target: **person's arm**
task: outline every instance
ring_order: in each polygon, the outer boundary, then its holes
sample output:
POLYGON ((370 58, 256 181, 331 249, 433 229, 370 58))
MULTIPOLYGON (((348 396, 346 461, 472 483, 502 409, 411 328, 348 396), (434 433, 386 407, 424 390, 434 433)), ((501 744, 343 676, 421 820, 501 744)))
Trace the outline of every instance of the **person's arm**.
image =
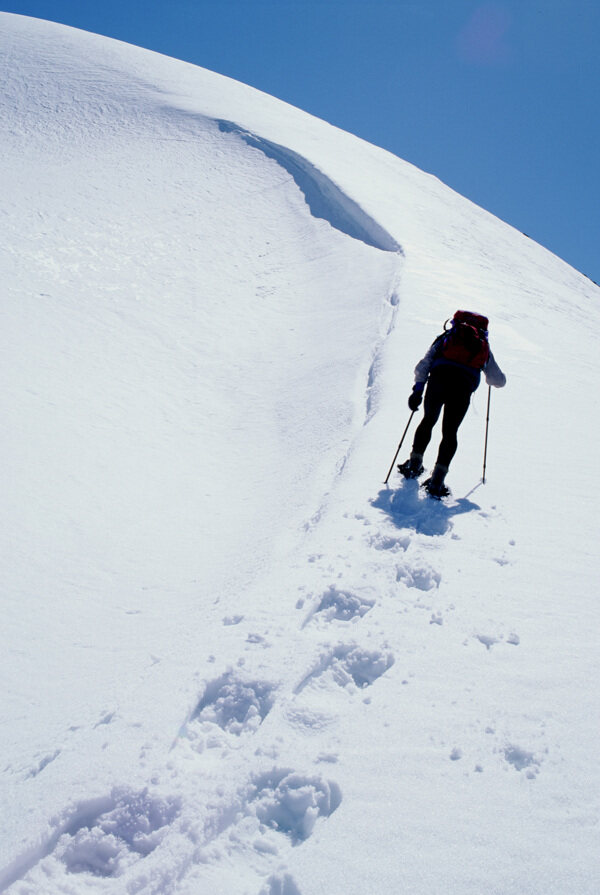
POLYGON ((420 407, 426 382, 436 353, 438 340, 436 339, 429 349, 426 354, 419 362, 415 368, 415 380, 411 394, 408 400, 408 407, 414 412, 420 407))
POLYGON ((415 386, 419 385, 422 391, 428 378, 432 364, 437 352, 438 344, 438 338, 432 344, 425 355, 418 363, 414 370, 415 380, 415 386))

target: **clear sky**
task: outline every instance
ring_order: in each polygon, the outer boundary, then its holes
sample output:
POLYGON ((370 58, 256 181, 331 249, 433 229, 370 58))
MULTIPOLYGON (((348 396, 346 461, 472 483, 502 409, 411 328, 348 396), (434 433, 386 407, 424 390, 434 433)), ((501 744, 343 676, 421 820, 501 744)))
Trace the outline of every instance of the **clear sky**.
POLYGON ((5 0, 1 9, 72 25, 183 59, 257 87, 384 148, 434 174, 462 194, 524 232, 600 284, 600 118, 600 0, 292 0, 5 0))

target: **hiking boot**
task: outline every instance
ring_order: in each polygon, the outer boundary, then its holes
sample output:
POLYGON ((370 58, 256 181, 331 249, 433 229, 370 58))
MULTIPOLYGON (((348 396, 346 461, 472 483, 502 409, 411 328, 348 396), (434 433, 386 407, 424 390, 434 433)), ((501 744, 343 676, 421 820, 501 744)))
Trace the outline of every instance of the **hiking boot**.
POLYGON ((430 496, 436 499, 440 500, 450 494, 448 487, 444 483, 445 477, 449 468, 436 463, 431 477, 424 482, 423 486, 430 496))
POLYGON ((398 464, 398 469, 403 476, 408 479, 416 478, 422 474, 424 470, 423 464, 422 463, 423 455, 413 453, 408 460, 401 464, 398 464))

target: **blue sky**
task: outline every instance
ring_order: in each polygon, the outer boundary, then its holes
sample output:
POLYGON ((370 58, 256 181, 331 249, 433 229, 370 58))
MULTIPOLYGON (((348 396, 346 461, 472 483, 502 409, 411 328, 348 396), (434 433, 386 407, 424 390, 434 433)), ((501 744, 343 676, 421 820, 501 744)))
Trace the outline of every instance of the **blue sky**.
POLYGON ((451 187, 524 232, 600 283, 600 179, 599 175, 600 3, 594 0, 292 0, 43 0, 4 2, 2 10, 53 20, 116 38, 186 60, 257 87, 395 153, 440 178, 451 187))

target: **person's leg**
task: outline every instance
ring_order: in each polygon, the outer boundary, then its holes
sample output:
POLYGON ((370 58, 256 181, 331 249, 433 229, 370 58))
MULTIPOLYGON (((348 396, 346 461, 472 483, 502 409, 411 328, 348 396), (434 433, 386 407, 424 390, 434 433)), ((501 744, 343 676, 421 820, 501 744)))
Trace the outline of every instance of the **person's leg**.
POLYGON ((411 455, 411 462, 413 457, 418 458, 422 461, 424 453, 431 439, 432 431, 439 418, 444 401, 443 380, 433 372, 427 385, 424 398, 424 416, 415 433, 411 455))
POLYGON ((439 448, 436 466, 443 468, 445 475, 456 452, 458 443, 457 438, 457 431, 468 410, 472 391, 468 383, 456 383, 451 393, 447 396, 444 406, 444 413, 442 423, 442 438, 439 448))

